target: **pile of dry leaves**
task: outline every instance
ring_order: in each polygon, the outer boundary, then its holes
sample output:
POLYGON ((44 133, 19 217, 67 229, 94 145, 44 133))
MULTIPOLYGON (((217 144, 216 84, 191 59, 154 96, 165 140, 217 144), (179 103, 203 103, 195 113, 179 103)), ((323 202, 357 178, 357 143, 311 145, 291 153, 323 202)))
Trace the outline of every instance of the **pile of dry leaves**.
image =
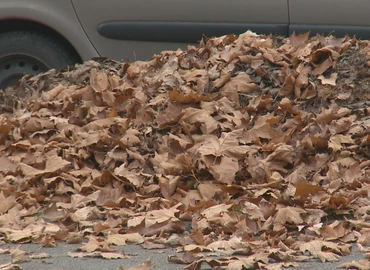
MULTIPOLYGON (((334 261, 351 251, 351 243, 357 243, 366 255, 370 242, 370 115, 370 71, 370 42, 346 38, 341 39, 319 36, 309 39, 308 34, 283 38, 257 35, 247 32, 239 36, 231 35, 210 39, 196 47, 189 46, 187 51, 165 51, 146 62, 122 63, 107 60, 92 61, 61 72, 53 71, 20 81, 16 88, 1 95, 0 136, 0 235, 2 242, 32 242, 55 247, 58 241, 74 243, 89 239, 73 256, 99 256, 105 258, 124 258, 124 254, 115 252, 114 246, 135 243, 147 248, 175 247, 184 254, 170 257, 170 261, 187 264, 186 269, 199 269, 202 264, 229 269, 261 268, 274 269, 290 266, 298 266, 298 262, 314 258, 324 261, 334 261), (217 253, 217 257, 202 255, 207 251, 217 253)), ((366 267, 364 260, 357 267, 366 267)))

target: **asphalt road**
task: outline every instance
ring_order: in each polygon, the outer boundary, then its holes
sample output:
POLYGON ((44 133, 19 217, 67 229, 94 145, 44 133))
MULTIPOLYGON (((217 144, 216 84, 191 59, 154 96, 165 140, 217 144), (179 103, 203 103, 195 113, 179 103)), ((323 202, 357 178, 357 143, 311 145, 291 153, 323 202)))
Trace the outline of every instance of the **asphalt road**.
MULTIPOLYGON (((76 248, 81 247, 80 243, 75 245, 60 243, 58 247, 54 248, 43 248, 36 244, 23 244, 21 249, 33 254, 48 253, 52 257, 41 259, 29 259, 29 261, 17 263, 23 270, 117 270, 128 267, 136 266, 143 263, 149 259, 153 265, 152 269, 171 270, 183 269, 184 265, 171 263, 166 260, 169 255, 180 255, 173 249, 147 250, 135 245, 117 247, 117 251, 124 251, 125 254, 131 256, 131 258, 109 260, 100 258, 73 258, 68 255, 68 252, 76 252, 76 248)), ((300 267, 293 269, 334 270, 337 266, 344 262, 363 259, 363 254, 361 254, 356 246, 354 246, 351 255, 342 257, 339 262, 329 263, 323 263, 315 261, 300 263, 300 267)), ((8 254, 0 254, 0 265, 6 264, 11 262, 11 256, 8 254)), ((3 245, 0 249, 7 249, 9 245, 3 245)), ((208 265, 204 265, 201 269, 210 269, 208 265)), ((10 245, 13 249, 18 245, 10 245)))

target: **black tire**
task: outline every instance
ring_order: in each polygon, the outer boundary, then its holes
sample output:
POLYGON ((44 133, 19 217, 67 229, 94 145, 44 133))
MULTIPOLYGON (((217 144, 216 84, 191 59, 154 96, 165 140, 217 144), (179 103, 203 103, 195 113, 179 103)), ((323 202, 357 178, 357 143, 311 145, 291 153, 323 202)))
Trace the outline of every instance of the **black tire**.
POLYGON ((0 89, 4 89, 8 86, 15 84, 20 78, 26 74, 36 74, 47 71, 52 68, 60 69, 69 65, 76 63, 79 59, 73 55, 69 49, 63 44, 43 33, 30 31, 14 31, 12 32, 5 32, 0 34, 0 89))

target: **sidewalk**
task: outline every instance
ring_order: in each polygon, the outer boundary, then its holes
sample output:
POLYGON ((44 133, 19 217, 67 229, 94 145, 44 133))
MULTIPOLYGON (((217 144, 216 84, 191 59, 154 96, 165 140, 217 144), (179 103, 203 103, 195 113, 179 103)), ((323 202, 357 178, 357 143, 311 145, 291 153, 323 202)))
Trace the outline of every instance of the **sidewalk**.
MULTIPOLYGON (((42 253, 50 254, 51 258, 35 259, 29 259, 29 261, 17 263, 23 270, 111 270, 120 270, 139 265, 149 260, 151 261, 152 269, 169 270, 182 270, 185 265, 171 263, 166 259, 170 255, 180 255, 173 249, 166 249, 146 250, 137 245, 123 246, 116 247, 119 252, 123 251, 123 253, 131 258, 109 260, 100 258, 73 258, 68 255, 68 252, 76 252, 76 249, 82 244, 68 244, 60 243, 57 248, 43 248, 36 244, 23 244, 21 249, 31 253, 27 255, 36 255, 42 253)), ((339 262, 330 263, 323 263, 316 261, 300 263, 300 267, 293 269, 303 269, 330 270, 337 269, 337 266, 344 262, 363 259, 363 254, 361 254, 356 246, 354 246, 351 255, 342 257, 339 262)), ((0 257, 0 265, 6 264, 11 262, 11 256, 8 254, 2 254, 0 257)), ((15 249, 18 245, 2 245, 0 249, 6 249, 10 246, 15 249)), ((210 269, 209 265, 203 264, 201 269, 210 269)))

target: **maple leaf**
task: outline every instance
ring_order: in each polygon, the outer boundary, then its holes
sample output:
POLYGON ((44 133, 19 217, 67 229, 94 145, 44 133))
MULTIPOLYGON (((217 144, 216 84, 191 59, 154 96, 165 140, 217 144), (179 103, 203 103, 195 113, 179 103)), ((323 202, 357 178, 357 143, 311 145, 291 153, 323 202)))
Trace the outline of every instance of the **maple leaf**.
POLYGON ((189 236, 194 242, 200 245, 204 245, 205 243, 204 235, 201 230, 197 229, 195 230, 193 230, 191 234, 189 236))
POLYGON ((192 91, 186 94, 178 91, 177 88, 169 93, 169 96, 171 100, 176 102, 185 104, 188 103, 197 103, 203 100, 209 100, 210 97, 208 96, 200 96, 192 91))
POLYGON ((291 207, 287 206, 289 207, 280 208, 277 212, 273 223, 273 230, 275 231, 279 231, 285 228, 285 226, 288 222, 288 224, 300 225, 304 222, 301 216, 301 214, 305 214, 307 212, 306 211, 300 208, 295 207, 291 207))
POLYGON ((213 200, 213 199, 217 193, 218 194, 222 192, 220 185, 214 183, 210 183, 202 182, 204 183, 200 183, 197 187, 197 189, 204 200, 213 200))
POLYGON ((54 173, 64 169, 66 166, 70 164, 71 163, 58 156, 55 156, 51 155, 53 156, 48 156, 45 162, 45 169, 42 170, 36 169, 31 166, 27 165, 23 163, 20 163, 19 166, 21 170, 23 175, 28 179, 35 179, 47 174, 54 173))
POLYGON ((39 259, 50 258, 51 256, 50 254, 46 253, 40 253, 38 254, 30 255, 29 257, 32 259, 39 259))
MULTIPOLYGON (((25 121, 22 125, 21 128, 21 132, 25 134, 29 134, 32 133, 46 129, 52 129, 54 128, 54 124, 50 119, 46 118, 35 117, 31 117, 25 121)), ((6 125, 2 128, 6 129, 6 125)))
POLYGON ((15 174, 17 169, 18 169, 18 165, 15 164, 9 160, 10 159, 3 155, 0 155, 0 170, 5 174, 15 174))
POLYGON ((323 191, 323 188, 319 186, 306 183, 302 182, 296 184, 296 190, 294 196, 307 197, 310 195, 312 195, 318 193, 319 191, 323 191))
POLYGON ((331 136, 329 140, 328 147, 331 148, 332 148, 333 152, 336 152, 342 149, 343 149, 343 144, 354 144, 354 142, 350 136, 347 136, 339 134, 334 134, 336 135, 331 136))
POLYGON ((109 252, 113 252, 116 250, 113 248, 109 247, 108 243, 104 240, 101 238, 90 236, 89 239, 88 243, 77 249, 79 251, 92 252, 96 251, 109 252))
POLYGON ((336 85, 336 81, 338 76, 338 73, 332 73, 330 76, 330 78, 326 78, 322 75, 321 74, 318 78, 324 86, 325 85, 329 85, 334 86, 336 85))
POLYGON ((239 145, 239 138, 243 135, 243 130, 239 129, 240 130, 235 130, 231 132, 221 134, 221 138, 216 138, 218 137, 212 135, 206 137, 204 143, 198 148, 198 152, 205 156, 210 155, 217 157, 222 156, 226 156, 232 158, 237 158, 235 159, 246 157, 251 148, 248 146, 243 145, 239 145))
POLYGON ((133 170, 132 171, 128 169, 126 164, 125 163, 120 166, 116 168, 115 167, 114 174, 121 177, 122 177, 126 179, 132 184, 137 187, 139 187, 143 184, 144 180, 144 177, 137 173, 133 170))
POLYGON ((8 134, 12 127, 11 123, 5 118, 1 117, 0 120, 0 145, 4 143, 8 134))
POLYGON ((12 263, 22 262, 26 261, 26 251, 25 251, 21 249, 21 244, 14 249, 10 249, 10 254, 12 258, 12 263))
POLYGON ((284 96, 289 97, 291 96, 294 90, 295 82, 296 80, 294 76, 292 75, 288 75, 285 79, 283 86, 280 89, 280 95, 284 96))
POLYGON ((156 120, 160 128, 175 124, 177 124, 180 119, 182 118, 185 113, 179 105, 172 102, 170 102, 167 108, 161 113, 156 114, 156 120))
POLYGON ((252 177, 266 179, 270 181, 272 178, 272 176, 275 171, 285 173, 288 171, 284 168, 287 164, 291 164, 293 161, 293 148, 285 144, 279 144, 275 151, 269 155, 265 159, 257 161, 251 154, 248 159, 250 164, 249 165, 250 167, 249 172, 254 171, 251 173, 252 177))
POLYGON ((16 202, 15 200, 15 196, 13 195, 5 197, 4 193, 2 190, 0 193, 0 214, 4 214, 5 213, 14 206, 16 202))
POLYGON ((145 263, 139 264, 139 265, 127 268, 123 268, 121 265, 120 270, 148 270, 153 268, 153 266, 150 260, 148 259, 145 263))
POLYGON ((109 128, 113 125, 117 124, 125 130, 126 130, 130 121, 130 119, 126 118, 114 117, 110 117, 112 118, 105 118, 96 120, 91 122, 87 124, 83 127, 83 130, 87 132, 90 130, 100 130, 109 128))
POLYGON ((175 159, 171 158, 170 154, 168 152, 161 154, 157 153, 156 152, 154 157, 150 159, 151 163, 155 166, 155 171, 160 174, 175 175, 181 174, 184 172, 191 170, 192 164, 190 163, 189 156, 185 154, 183 155, 177 155, 175 159))
POLYGON ((97 92, 101 92, 105 90, 110 86, 107 74, 103 72, 98 72, 97 70, 93 69, 91 73, 90 80, 90 84, 94 91, 97 92))
POLYGON ((310 32, 303 33, 298 35, 296 35, 295 30, 289 38, 290 42, 292 46, 297 48, 303 46, 308 40, 308 38, 310 34, 310 32))
POLYGON ((205 156, 204 155, 203 160, 206 164, 215 179, 222 183, 228 184, 232 184, 235 178, 235 174, 239 171, 239 168, 238 161, 232 158, 230 158, 226 156, 221 157, 218 159, 212 156, 205 156), (221 160, 218 162, 216 161, 221 160))
POLYGON ((332 262, 333 261, 338 261, 339 257, 339 255, 337 254, 347 253, 349 252, 348 247, 348 245, 341 245, 331 242, 319 240, 315 240, 305 243, 300 243, 300 244, 299 248, 301 252, 309 251, 314 258, 318 258, 323 262, 328 261, 332 262))
POLYGON ((262 139, 268 139, 279 138, 284 137, 285 133, 278 130, 275 130, 272 126, 280 121, 280 117, 277 117, 271 114, 265 114, 267 115, 259 116, 256 120, 252 129, 247 130, 241 141, 244 143, 252 143, 261 144, 262 139))
POLYGON ((236 103, 239 104, 239 97, 238 93, 243 93, 245 94, 260 90, 259 89, 259 85, 258 87, 255 83, 252 83, 252 81, 248 74, 244 73, 239 73, 238 75, 230 79, 222 88, 220 92, 225 96, 236 103))
POLYGON ((294 92, 295 96, 299 98, 301 97, 302 88, 303 89, 305 89, 307 87, 308 83, 308 75, 310 71, 310 69, 301 65, 297 68, 297 70, 299 73, 296 79, 295 78, 294 92))
POLYGON ((107 259, 118 259, 129 258, 131 257, 124 254, 123 253, 122 251, 121 253, 115 252, 99 252, 96 251, 92 252, 67 252, 68 256, 73 257, 81 258, 88 257, 97 257, 107 259))
POLYGON ((368 260, 359 260, 357 261, 345 262, 338 265, 338 268, 355 269, 362 270, 366 270, 370 269, 370 261, 368 260))
POLYGON ((45 208, 43 213, 45 218, 50 220, 55 221, 62 219, 64 216, 65 218, 66 212, 63 210, 58 210, 56 203, 52 203, 49 207, 45 208))
POLYGON ((41 96, 41 99, 45 101, 55 100, 62 92, 66 90, 66 87, 61 84, 58 84, 57 86, 50 90, 46 92, 43 92, 41 96))
POLYGON ((144 242, 144 239, 140 234, 136 233, 132 233, 130 234, 112 234, 108 235, 107 242, 109 244, 113 244, 119 246, 130 244, 140 244, 144 242))
POLYGON ((139 131, 135 129, 129 128, 125 133, 125 134, 120 140, 121 143, 126 146, 130 147, 141 142, 140 138, 137 136, 141 133, 139 131))
POLYGON ((54 238, 53 236, 49 235, 45 235, 45 236, 42 240, 42 246, 47 247, 57 247, 58 245, 58 244, 54 238))
POLYGON ((348 229, 344 227, 343 223, 339 222, 340 221, 335 221, 335 222, 329 225, 321 227, 319 231, 320 231, 321 236, 326 240, 335 240, 345 236, 349 231, 348 229))
POLYGON ((162 195, 167 199, 169 199, 175 192, 177 188, 178 184, 180 180, 180 177, 170 176, 164 177, 166 176, 161 176, 163 177, 159 177, 159 182, 158 184, 161 190, 162 195))
POLYGON ((193 108, 188 108, 183 111, 184 115, 181 117, 181 121, 183 121, 192 125, 199 123, 201 124, 201 129, 204 135, 205 134, 209 134, 216 130, 218 126, 218 123, 207 111, 193 108))
POLYGON ((219 204, 221 205, 217 205, 210 207, 200 213, 207 219, 213 218, 214 216, 218 216, 222 214, 223 212, 227 212, 233 205, 234 204, 227 204, 229 205, 223 204, 219 204))

